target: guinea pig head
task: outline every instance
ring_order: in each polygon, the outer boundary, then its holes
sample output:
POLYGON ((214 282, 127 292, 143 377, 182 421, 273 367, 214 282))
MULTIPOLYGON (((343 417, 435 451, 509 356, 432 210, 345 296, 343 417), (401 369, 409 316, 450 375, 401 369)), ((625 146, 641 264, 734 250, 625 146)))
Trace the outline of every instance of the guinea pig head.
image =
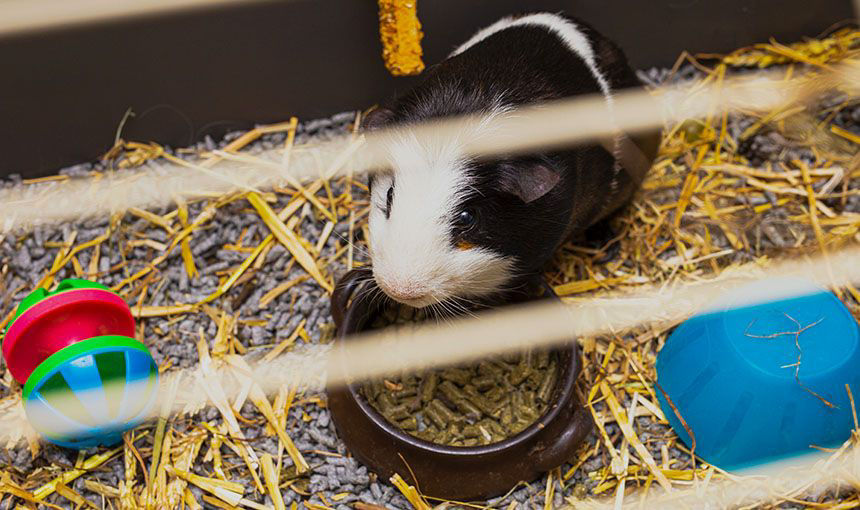
POLYGON ((466 303, 496 294, 515 283, 518 276, 543 264, 562 235, 564 218, 555 219, 550 209, 556 198, 560 176, 549 161, 534 157, 482 162, 463 157, 461 148, 462 136, 442 138, 421 144, 407 129, 389 139, 389 167, 371 176, 371 209, 369 215, 369 243, 375 281, 381 290, 394 300, 415 307, 455 302, 466 303))

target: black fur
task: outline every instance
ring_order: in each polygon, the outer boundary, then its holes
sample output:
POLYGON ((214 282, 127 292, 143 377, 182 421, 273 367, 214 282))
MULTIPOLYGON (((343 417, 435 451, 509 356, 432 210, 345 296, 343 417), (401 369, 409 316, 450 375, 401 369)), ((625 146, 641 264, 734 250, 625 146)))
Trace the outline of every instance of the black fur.
MULTIPOLYGON (((452 223, 454 243, 467 242, 516 258, 518 275, 529 275, 538 272, 551 257, 555 249, 571 234, 578 234, 628 201, 635 189, 634 181, 622 171, 616 176, 613 171, 614 156, 605 149, 595 145, 545 153, 473 162, 469 170, 475 177, 477 191, 462 203, 455 216, 464 208, 475 212, 476 220, 472 227, 464 231, 452 223), (541 164, 559 175, 561 179, 547 192, 530 203, 511 192, 510 182, 517 180, 517 173, 532 169, 541 164)), ((486 112, 498 106, 516 106, 584 94, 600 94, 600 87, 584 61, 569 49, 555 33, 539 26, 511 27, 492 35, 463 52, 428 69, 421 84, 369 115, 364 127, 371 129, 384 126, 409 124, 452 115, 486 112)), ((598 65, 613 91, 641 85, 620 49, 582 21, 570 19, 586 34, 592 45, 598 65)), ((650 162, 656 151, 656 137, 652 136, 641 148, 650 162)))

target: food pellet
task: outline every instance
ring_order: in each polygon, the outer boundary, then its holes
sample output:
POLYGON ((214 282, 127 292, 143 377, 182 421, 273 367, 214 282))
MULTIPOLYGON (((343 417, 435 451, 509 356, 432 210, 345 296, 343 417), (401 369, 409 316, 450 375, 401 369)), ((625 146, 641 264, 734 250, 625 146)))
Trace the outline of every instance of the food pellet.
MULTIPOLYGON (((514 353, 468 365, 426 371, 418 375, 409 374, 366 383, 361 387, 362 396, 390 422, 406 432, 423 440, 451 446, 469 447, 499 442, 520 432, 536 421, 546 410, 555 391, 558 379, 558 362, 555 353, 540 351, 514 353)), ((390 323, 394 329, 408 327, 425 318, 421 312, 403 307, 399 310, 388 309, 373 323, 375 327, 384 327, 390 323)))

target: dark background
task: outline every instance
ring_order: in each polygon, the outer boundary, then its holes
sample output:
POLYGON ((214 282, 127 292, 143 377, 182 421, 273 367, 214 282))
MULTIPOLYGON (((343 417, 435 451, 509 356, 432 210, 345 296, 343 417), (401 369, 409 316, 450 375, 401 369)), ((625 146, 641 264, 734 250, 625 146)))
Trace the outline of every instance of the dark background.
MULTIPOLYGON (((296 0, 265 2, 207 11, 196 11, 0 38, 0 174, 47 175, 66 165, 92 160, 111 147, 119 121, 130 106, 137 115, 124 127, 123 138, 182 147, 211 134, 216 139, 228 131, 283 120, 294 114, 305 120, 369 106, 414 82, 415 78, 392 78, 381 61, 375 0, 296 0)), ((617 41, 636 67, 671 66, 681 52, 724 52, 772 37, 786 43, 817 34, 852 17, 851 0, 441 0, 420 0, 418 8, 425 34, 423 42, 426 64, 437 62, 479 28, 507 14, 538 10, 565 11, 585 20, 617 41)))

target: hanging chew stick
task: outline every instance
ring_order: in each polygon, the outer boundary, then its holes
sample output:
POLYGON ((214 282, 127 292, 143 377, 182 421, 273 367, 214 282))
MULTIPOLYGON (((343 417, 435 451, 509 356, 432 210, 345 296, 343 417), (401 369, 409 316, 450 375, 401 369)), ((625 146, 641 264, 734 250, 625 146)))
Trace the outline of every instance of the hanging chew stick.
POLYGON ((383 45, 383 59, 386 67, 393 76, 403 76, 419 74, 425 68, 422 58, 421 40, 423 36, 420 22, 417 15, 417 0, 378 0, 379 12, 379 28, 380 38, 383 45))

